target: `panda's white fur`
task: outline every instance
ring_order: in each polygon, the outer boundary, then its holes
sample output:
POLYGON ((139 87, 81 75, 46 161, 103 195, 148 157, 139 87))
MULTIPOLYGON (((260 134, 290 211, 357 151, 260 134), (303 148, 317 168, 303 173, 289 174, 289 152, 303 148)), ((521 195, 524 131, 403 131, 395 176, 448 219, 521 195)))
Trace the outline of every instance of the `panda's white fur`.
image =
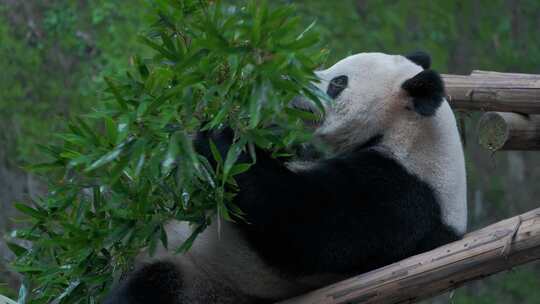
MULTIPOLYGON (((440 205, 442 221, 458 235, 465 233, 467 222, 465 168, 462 148, 454 116, 448 104, 444 101, 433 116, 425 117, 411 110, 411 98, 400 86, 407 80, 422 72, 423 68, 403 56, 378 53, 363 53, 345 58, 327 70, 316 72, 322 82, 315 84, 325 91, 331 80, 340 75, 347 75, 349 79, 347 88, 330 104, 325 104, 325 117, 316 131, 316 137, 328 144, 336 155, 370 139, 376 134, 384 133, 381 142, 371 148, 403 165, 406 170, 418 177, 433 189, 440 205)), ((155 256, 151 257, 143 253, 138 259, 139 263, 146 264, 166 260, 171 261, 179 268, 182 275, 182 290, 178 292, 178 303, 260 303, 255 299, 283 299, 345 278, 348 274, 338 273, 318 273, 307 275, 293 275, 266 262, 239 230, 237 224, 223 222, 209 227, 197 238, 187 254, 174 256, 164 248, 159 248, 155 256)), ((186 223, 172 222, 167 225, 170 248, 180 244, 190 236, 192 230, 186 223)), ((107 303, 116 304, 130 303, 126 294, 132 292, 128 285, 111 297, 107 303)), ((287 164, 289 168, 298 173, 311 170, 317 166, 316 162, 287 164)), ((302 108, 316 109, 304 101, 299 101, 302 108)))
MULTIPOLYGON (((165 259, 172 260, 180 265, 184 273, 188 274, 189 278, 183 278, 186 283, 185 290, 193 294, 193 298, 201 298, 203 295, 196 295, 201 286, 209 286, 209 280, 214 280, 216 284, 222 284, 242 294, 259 298, 287 298, 347 277, 342 275, 326 274, 315 276, 303 276, 294 278, 275 269, 266 264, 250 247, 246 240, 240 236, 234 224, 229 222, 223 222, 219 227, 215 224, 206 229, 196 240, 188 253, 171 257, 171 253, 161 246, 153 257, 149 257, 147 253, 143 253, 138 260, 138 264, 149 263, 165 259)), ((192 230, 186 223, 174 222, 169 224, 166 228, 171 244, 181 244, 192 234, 192 230)))

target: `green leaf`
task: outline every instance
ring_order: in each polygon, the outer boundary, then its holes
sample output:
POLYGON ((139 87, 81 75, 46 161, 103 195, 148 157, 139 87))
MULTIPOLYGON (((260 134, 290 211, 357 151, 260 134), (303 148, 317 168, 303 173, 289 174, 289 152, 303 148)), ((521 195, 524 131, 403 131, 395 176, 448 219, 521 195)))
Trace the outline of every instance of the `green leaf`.
POLYGON ((133 222, 127 222, 129 223, 117 224, 117 227, 109 234, 105 241, 105 244, 110 245, 119 242, 123 239, 134 229, 134 225, 133 222))
POLYGON ((99 146, 100 144, 99 137, 94 132, 90 126, 81 118, 80 117, 76 117, 75 119, 78 123, 83 131, 85 135, 91 139, 94 145, 99 146))
POLYGON ((149 240, 148 247, 149 256, 152 257, 154 256, 157 249, 158 239, 158 235, 160 238, 161 230, 159 226, 158 226, 151 235, 149 240))
MULTIPOLYGON (((173 75, 171 70, 168 68, 156 68, 151 71, 150 75, 145 82, 145 88, 148 93, 153 96, 159 93, 167 88, 170 82, 173 75)), ((163 99, 166 100, 169 98, 167 94, 163 99)))
POLYGON ((102 203, 102 197, 101 190, 99 186, 95 186, 91 189, 93 190, 92 201, 93 205, 93 209, 97 212, 101 209, 102 203))
POLYGON ((192 165, 196 170, 199 165, 199 163, 198 158, 193 146, 193 142, 191 138, 189 138, 185 132, 180 132, 180 144, 181 142, 183 152, 185 153, 187 157, 190 161, 192 165))
POLYGON ((224 179, 226 180, 229 175, 232 168, 236 162, 242 150, 245 145, 245 141, 241 140, 231 145, 229 149, 224 163, 223 168, 224 179))
POLYGON ((179 156, 180 152, 180 133, 176 132, 171 136, 171 137, 169 141, 167 154, 166 155, 164 160, 162 164, 162 171, 166 174, 175 166, 179 156))
POLYGON ((268 13, 267 8, 267 1, 265 0, 261 0, 263 1, 258 1, 257 3, 253 1, 251 4, 255 11, 255 15, 252 30, 252 40, 254 45, 259 45, 261 39, 262 33, 262 27, 265 17, 266 14, 268 13))
POLYGON ((220 152, 212 139, 209 139, 209 144, 212 155, 218 166, 223 166, 223 160, 220 152))
POLYGON ((30 171, 34 172, 51 171, 49 170, 61 168, 65 165, 64 164, 63 162, 55 161, 56 162, 34 164, 27 166, 24 168, 30 171))
POLYGON ((245 172, 249 170, 252 165, 253 164, 246 163, 242 163, 244 164, 237 164, 232 167, 229 173, 230 176, 234 176, 245 172))
POLYGON ((27 253, 28 251, 27 249, 19 245, 12 242, 6 242, 6 244, 11 251, 18 257, 19 257, 27 253))
POLYGON ((85 172, 90 172, 99 168, 115 160, 124 152, 128 149, 133 142, 135 138, 129 138, 117 146, 111 151, 107 153, 101 157, 93 163, 87 168, 86 167, 85 172))
POLYGON ((164 45, 170 53, 175 54, 177 53, 176 47, 169 36, 169 35, 166 34, 162 32, 161 34, 160 32, 160 36, 162 40, 164 45))
POLYGON ((36 219, 45 219, 47 216, 46 212, 40 211, 39 211, 24 204, 20 203, 15 203, 14 206, 17 210, 36 219))
POLYGON ((117 142, 118 134, 117 130, 117 126, 113 119, 109 117, 105 117, 104 121, 107 134, 108 141, 112 144, 115 145, 117 142))
POLYGON ((71 293, 82 283, 78 280, 77 280, 69 283, 68 287, 61 293, 59 297, 58 297, 50 303, 53 304, 60 304, 64 298, 65 298, 71 295, 71 293))
POLYGON ((133 59, 139 73, 139 74, 144 81, 147 77, 148 77, 150 73, 148 68, 141 60, 139 56, 134 56, 133 59))
POLYGON ((178 254, 179 253, 184 253, 188 251, 191 247, 196 238, 199 234, 203 232, 206 227, 206 223, 201 225, 197 226, 188 238, 183 242, 181 246, 180 246, 174 251, 178 254))
POLYGON ((318 115, 308 111, 299 110, 294 108, 285 108, 285 111, 289 117, 294 117, 309 121, 315 121, 319 119, 318 115))
POLYGON ((160 225, 160 239, 162 244, 165 249, 168 249, 168 238, 167 233, 164 226, 162 225, 160 225))
POLYGON ((110 78, 106 77, 104 79, 109 88, 113 94, 115 98, 118 103, 124 110, 127 109, 127 103, 116 86, 110 78))
POLYGON ((261 114, 262 106, 265 101, 266 95, 266 88, 264 84, 256 86, 252 92, 250 100, 249 115, 250 113, 250 128, 255 129, 259 123, 261 119, 261 114))
POLYGON ((81 225, 83 221, 87 203, 84 199, 79 199, 78 202, 77 210, 76 215, 76 223, 79 225, 81 225))
POLYGON ((223 202, 217 203, 218 217, 224 219, 228 221, 232 221, 231 217, 227 208, 223 202))
POLYGON ((144 44, 155 50, 164 57, 170 60, 174 61, 178 60, 177 56, 173 53, 170 52, 166 49, 148 38, 143 36, 139 36, 139 40, 144 44))
POLYGON ((124 156, 126 157, 121 157, 119 161, 114 165, 110 172, 110 183, 113 184, 119 179, 122 174, 128 175, 125 170, 128 165, 130 160, 129 156, 124 156))

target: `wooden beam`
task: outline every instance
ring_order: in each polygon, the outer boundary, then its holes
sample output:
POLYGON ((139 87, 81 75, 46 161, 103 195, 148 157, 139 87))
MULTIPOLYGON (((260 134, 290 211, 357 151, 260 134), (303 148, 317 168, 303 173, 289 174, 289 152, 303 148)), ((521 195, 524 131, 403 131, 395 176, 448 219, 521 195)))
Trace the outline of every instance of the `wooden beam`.
POLYGON ((454 289, 470 281, 482 278, 540 258, 540 208, 518 216, 502 221, 480 230, 470 233, 461 240, 382 268, 352 278, 347 280, 280 303, 280 304, 343 304, 349 303, 366 304, 384 304, 413 303, 454 289))
POLYGON ((16 304, 18 303, 4 296, 0 295, 0 304, 16 304))
POLYGON ((447 96, 449 102, 453 108, 463 110, 478 111, 518 112, 528 114, 540 114, 540 75, 511 73, 503 73, 487 71, 473 71, 472 75, 452 75, 446 74, 442 75, 446 86, 447 96))
POLYGON ((504 150, 540 150, 540 115, 525 115, 513 113, 487 112, 480 119, 477 127, 479 142, 481 146, 491 151, 504 150))
POLYGON ((471 76, 476 77, 488 76, 492 77, 496 77, 509 78, 509 77, 519 79, 531 79, 540 80, 540 75, 538 74, 513 73, 498 72, 494 71, 473 70, 471 74, 471 76))

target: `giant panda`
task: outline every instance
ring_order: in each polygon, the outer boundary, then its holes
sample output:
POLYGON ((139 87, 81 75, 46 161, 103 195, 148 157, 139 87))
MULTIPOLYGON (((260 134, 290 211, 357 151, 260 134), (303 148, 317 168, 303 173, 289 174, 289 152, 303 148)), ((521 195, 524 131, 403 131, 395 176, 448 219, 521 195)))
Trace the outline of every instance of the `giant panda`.
MULTIPOLYGON (((337 281, 352 275, 372 270, 458 239, 465 233, 467 221, 465 171, 463 151, 454 115, 444 97, 444 87, 440 76, 430 68, 430 57, 421 51, 408 56, 373 53, 362 53, 345 58, 326 70, 316 72, 321 82, 314 84, 326 93, 331 101, 324 104, 324 115, 314 131, 317 139, 326 144, 330 151, 317 159, 288 161, 272 158, 267 151, 256 150, 256 164, 236 178, 240 190, 233 201, 245 214, 247 220, 211 226, 198 237, 188 253, 175 256, 162 248, 152 257, 142 254, 135 270, 115 287, 107 300, 106 304, 185 304, 239 304, 272 303, 337 281)), ((196 140, 198 152, 211 158, 207 142, 210 137, 222 152, 227 150, 234 138, 229 129, 221 132, 201 133, 196 140)), ((190 235, 191 229, 186 223, 174 222, 167 225, 170 245, 179 244, 190 235)), ((298 97, 291 106, 321 114, 310 102, 298 97)), ((250 153, 243 153, 240 161, 251 161, 250 153)))

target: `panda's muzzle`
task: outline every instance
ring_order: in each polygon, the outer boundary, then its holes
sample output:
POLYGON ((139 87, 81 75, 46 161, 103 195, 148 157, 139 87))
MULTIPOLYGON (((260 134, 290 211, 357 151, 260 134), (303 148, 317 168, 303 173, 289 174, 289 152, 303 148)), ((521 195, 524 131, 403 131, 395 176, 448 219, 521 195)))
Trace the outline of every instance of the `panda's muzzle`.
POLYGON ((308 125, 314 127, 318 127, 322 124, 324 116, 323 114, 313 103, 302 96, 299 96, 294 98, 291 102, 290 106, 295 109, 298 110, 311 113, 317 118, 313 119, 304 119, 304 122, 308 125))

